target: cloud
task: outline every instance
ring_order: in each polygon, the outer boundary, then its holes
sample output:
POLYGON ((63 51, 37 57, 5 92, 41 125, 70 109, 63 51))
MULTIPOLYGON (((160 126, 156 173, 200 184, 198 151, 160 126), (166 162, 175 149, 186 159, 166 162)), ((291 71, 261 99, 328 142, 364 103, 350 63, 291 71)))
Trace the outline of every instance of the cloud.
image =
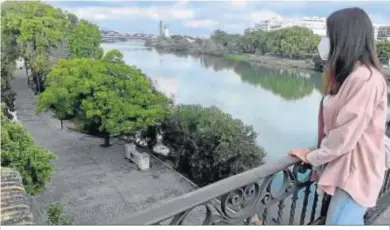
POLYGON ((368 15, 370 16, 370 18, 374 23, 381 24, 388 24, 386 25, 390 24, 390 16, 386 15, 383 15, 372 13, 368 15))
POLYGON ((186 3, 182 1, 177 3, 170 6, 152 6, 148 7, 130 6, 120 7, 122 6, 111 6, 89 7, 65 7, 65 11, 66 10, 75 14, 79 17, 84 19, 91 20, 103 20, 108 19, 112 20, 117 19, 142 18, 146 18, 156 20, 182 20, 189 19, 193 18, 195 14, 193 10, 185 7, 186 3))
POLYGON ((214 30, 219 28, 231 33, 242 33, 247 28, 254 25, 261 20, 273 18, 293 18, 305 16, 315 16, 326 17, 334 11, 345 7, 354 6, 361 7, 369 13, 374 23, 390 24, 390 18, 387 10, 390 6, 390 2, 354 2, 350 1, 344 2, 283 1, 260 1, 240 0, 218 1, 195 1, 181 0, 179 1, 164 2, 158 1, 113 1, 87 2, 76 1, 60 2, 48 1, 48 3, 70 11, 80 17, 96 23, 101 27, 115 30, 123 32, 129 32, 158 33, 157 28, 157 21, 162 20, 168 24, 172 34, 204 35, 208 35, 214 30))
POLYGON ((251 21, 256 22, 263 20, 274 18, 278 19, 282 19, 283 17, 280 15, 272 11, 268 10, 258 10, 260 11, 255 11, 249 14, 249 16, 245 16, 251 21))
POLYGON ((185 26, 191 28, 211 28, 215 27, 218 23, 218 22, 213 20, 207 19, 202 19, 198 20, 189 20, 185 22, 184 23, 185 26))
POLYGON ((236 9, 242 9, 246 8, 248 4, 246 3, 249 3, 245 0, 231 0, 231 4, 233 8, 234 7, 236 9))

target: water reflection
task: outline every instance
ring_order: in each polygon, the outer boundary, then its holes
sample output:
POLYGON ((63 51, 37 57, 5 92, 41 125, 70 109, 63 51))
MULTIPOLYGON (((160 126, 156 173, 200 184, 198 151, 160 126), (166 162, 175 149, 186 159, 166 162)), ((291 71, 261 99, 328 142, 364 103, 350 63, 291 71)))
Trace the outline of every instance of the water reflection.
POLYGON ((142 44, 114 43, 116 44, 104 44, 102 48, 106 50, 115 48, 121 50, 127 63, 136 65, 156 82, 158 88, 168 95, 173 95, 176 103, 195 104, 200 104, 204 106, 216 106, 247 124, 252 125, 259 134, 258 142, 268 153, 267 161, 277 159, 292 148, 297 147, 312 146, 316 140, 318 104, 321 98, 320 88, 322 82, 318 73, 313 73, 285 70, 273 70, 253 66, 248 63, 229 61, 216 57, 166 53, 154 50, 142 49, 142 44))
POLYGON ((216 72, 229 66, 240 76, 243 82, 269 90, 273 93, 287 100, 296 100, 312 94, 315 87, 315 85, 308 73, 304 76, 299 76, 299 73, 293 72, 294 71, 287 72, 287 70, 279 70, 257 67, 246 62, 239 62, 227 61, 220 58, 212 57, 203 57, 203 62, 206 68, 211 64, 216 72))
MULTIPOLYGON (((254 65, 247 62, 243 62, 233 61, 218 57, 210 56, 192 55, 184 53, 174 53, 175 56, 186 58, 192 57, 198 59, 200 62, 202 67, 216 72, 232 70, 241 77, 242 82, 243 82, 269 90, 275 94, 287 100, 297 100, 312 94, 314 89, 321 90, 322 84, 320 73, 296 70, 292 69, 278 69, 266 68, 254 65)), ((167 54, 166 52, 156 50, 157 53, 161 55, 167 54)))

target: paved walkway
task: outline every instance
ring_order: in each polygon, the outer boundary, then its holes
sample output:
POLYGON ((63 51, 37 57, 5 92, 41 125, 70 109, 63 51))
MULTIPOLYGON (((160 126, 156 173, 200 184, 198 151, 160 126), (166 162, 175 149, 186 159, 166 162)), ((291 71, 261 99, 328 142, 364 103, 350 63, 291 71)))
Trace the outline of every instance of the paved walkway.
POLYGON ((73 224, 84 225, 93 225, 114 224, 119 221, 162 200, 178 196, 191 191, 195 188, 177 174, 156 160, 151 159, 151 170, 140 172, 135 165, 124 159, 124 144, 115 144, 109 148, 101 148, 102 139, 90 137, 82 134, 60 129, 60 122, 47 114, 35 115, 35 98, 31 90, 27 88, 26 78, 22 71, 18 71, 12 83, 17 94, 16 107, 18 119, 31 134, 37 143, 44 146, 58 155, 55 164, 55 171, 52 179, 43 193, 38 196, 32 197, 32 209, 35 224, 45 224, 47 218, 46 214, 47 206, 54 202, 59 202, 65 206, 66 215, 73 220, 73 224))

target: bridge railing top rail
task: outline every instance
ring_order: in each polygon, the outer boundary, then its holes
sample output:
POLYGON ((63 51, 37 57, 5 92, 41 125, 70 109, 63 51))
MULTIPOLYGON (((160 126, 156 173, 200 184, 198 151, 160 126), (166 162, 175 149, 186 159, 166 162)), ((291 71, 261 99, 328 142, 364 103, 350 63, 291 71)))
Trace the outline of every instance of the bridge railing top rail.
MULTIPOLYGON (((275 162, 268 163, 255 168, 219 181, 172 199, 164 201, 151 208, 137 214, 120 222, 119 224, 144 225, 157 223, 197 206, 202 205, 214 199, 225 195, 230 192, 244 187, 271 176, 279 172, 285 171, 289 167, 299 164, 299 160, 290 156, 286 156, 275 162)), ((287 185, 288 184, 285 180, 283 184, 287 185)))

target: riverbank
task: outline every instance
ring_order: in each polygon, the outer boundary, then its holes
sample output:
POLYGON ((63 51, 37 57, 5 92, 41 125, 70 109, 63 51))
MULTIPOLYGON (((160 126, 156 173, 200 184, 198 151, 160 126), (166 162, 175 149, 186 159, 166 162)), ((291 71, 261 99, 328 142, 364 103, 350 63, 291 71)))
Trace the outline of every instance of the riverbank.
POLYGON ((308 59, 306 60, 296 60, 269 56, 249 54, 229 54, 222 56, 225 58, 229 60, 249 62, 256 65, 264 67, 279 68, 302 69, 314 71, 319 71, 314 68, 314 63, 313 61, 308 59))
POLYGON ((262 67, 273 68, 287 68, 320 71, 318 63, 316 64, 314 60, 309 58, 303 59, 294 59, 278 57, 278 56, 254 54, 235 52, 227 50, 227 48, 220 45, 209 39, 204 40, 200 39, 195 39, 183 38, 179 38, 148 40, 145 42, 145 46, 156 49, 159 52, 176 53, 180 53, 192 55, 206 55, 220 57, 231 61, 248 62, 262 67))
POLYGON ((192 55, 205 55, 219 57, 223 58, 230 61, 245 62, 258 66, 262 67, 271 68, 298 69, 314 71, 320 71, 315 68, 315 64, 313 60, 308 59, 304 60, 298 60, 283 58, 276 57, 263 55, 249 54, 231 54, 227 53, 225 54, 217 52, 200 52, 196 50, 186 50, 180 51, 174 48, 164 47, 166 48, 149 46, 147 47, 153 48, 159 51, 167 52, 172 53, 182 53, 192 55))
MULTIPOLYGON (((316 67, 315 61, 311 59, 301 60, 297 60, 277 57, 271 56, 251 54, 224 54, 216 52, 215 53, 208 51, 203 52, 203 53, 193 49, 185 50, 180 51, 175 48, 154 46, 147 46, 147 47, 155 49, 160 52, 174 53, 178 53, 198 56, 199 55, 205 55, 223 58, 230 61, 245 62, 252 64, 256 66, 268 68, 273 69, 277 68, 288 69, 297 69, 313 71, 317 72, 322 71, 316 67)), ((383 68, 382 70, 385 75, 390 79, 390 68, 383 68)))

